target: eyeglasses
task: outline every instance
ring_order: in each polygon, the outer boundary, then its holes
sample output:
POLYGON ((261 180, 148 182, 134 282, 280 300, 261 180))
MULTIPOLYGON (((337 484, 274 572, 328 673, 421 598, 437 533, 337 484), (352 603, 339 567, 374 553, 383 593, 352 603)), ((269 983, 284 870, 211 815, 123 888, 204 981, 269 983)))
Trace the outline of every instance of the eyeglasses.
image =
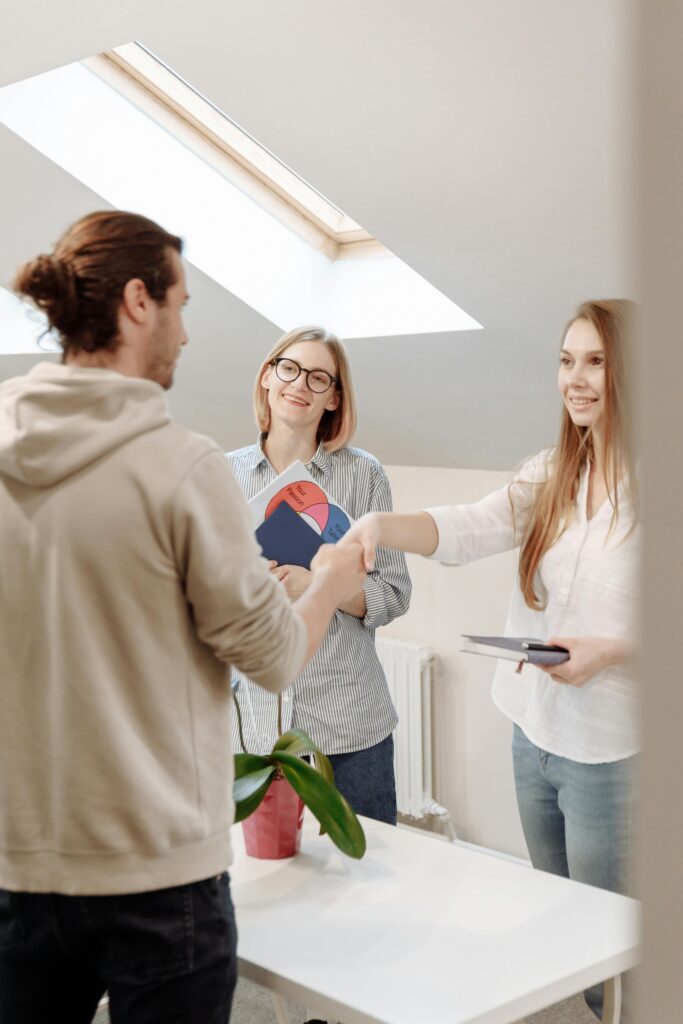
POLYGON ((325 371, 320 369, 308 370, 299 365, 296 361, 286 357, 279 357, 272 361, 277 377, 284 382, 294 382, 303 372, 308 388, 315 393, 323 393, 329 390, 332 385, 337 383, 337 379, 325 371))

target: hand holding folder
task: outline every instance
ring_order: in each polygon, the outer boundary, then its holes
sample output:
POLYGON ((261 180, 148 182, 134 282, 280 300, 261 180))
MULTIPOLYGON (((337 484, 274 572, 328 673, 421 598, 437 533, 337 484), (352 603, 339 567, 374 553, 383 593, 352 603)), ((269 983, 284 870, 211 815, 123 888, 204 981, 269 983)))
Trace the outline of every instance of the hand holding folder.
POLYGON ((568 649, 559 646, 546 644, 542 641, 530 638, 519 638, 495 636, 482 636, 462 635, 466 642, 461 649, 464 652, 520 662, 526 662, 539 665, 556 665, 567 661, 570 657, 568 649))

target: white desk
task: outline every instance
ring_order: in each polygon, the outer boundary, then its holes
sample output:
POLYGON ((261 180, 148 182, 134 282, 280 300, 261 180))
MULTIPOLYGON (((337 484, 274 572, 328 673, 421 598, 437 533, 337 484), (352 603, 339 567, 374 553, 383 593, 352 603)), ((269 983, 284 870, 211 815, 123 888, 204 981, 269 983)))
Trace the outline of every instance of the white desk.
MULTIPOLYGON (((245 856, 240 826, 233 828, 235 862, 231 868, 232 892, 237 912, 239 969, 245 977, 301 1004, 324 1019, 361 1024, 509 1024, 601 981, 615 977, 639 962, 638 905, 635 901, 530 869, 518 863, 362 818, 369 845, 364 860, 352 861, 338 852, 329 839, 316 834, 308 811, 301 855, 286 861, 261 861, 245 856)), ((605 1015, 618 1020, 616 1008, 605 1015)), ((279 1019, 286 1020, 280 999, 279 1019)))

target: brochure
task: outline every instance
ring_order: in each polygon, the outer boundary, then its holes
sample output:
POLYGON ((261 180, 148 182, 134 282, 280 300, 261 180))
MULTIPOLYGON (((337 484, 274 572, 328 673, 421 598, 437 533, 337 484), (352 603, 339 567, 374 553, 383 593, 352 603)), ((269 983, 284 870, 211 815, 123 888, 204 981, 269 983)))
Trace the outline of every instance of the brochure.
POLYGON ((301 461, 296 461, 290 466, 248 503, 251 511, 255 528, 261 525, 275 510, 282 502, 286 502, 298 515, 321 539, 321 543, 334 543, 346 533, 354 521, 315 481, 301 461))
POLYGON ((249 502, 257 538, 265 556, 282 565, 303 565, 307 568, 314 553, 323 544, 334 544, 342 538, 353 520, 312 477, 302 462, 296 461, 290 466, 249 502), (292 514, 281 510, 285 506, 292 514), (299 560, 293 561, 292 554, 299 560))

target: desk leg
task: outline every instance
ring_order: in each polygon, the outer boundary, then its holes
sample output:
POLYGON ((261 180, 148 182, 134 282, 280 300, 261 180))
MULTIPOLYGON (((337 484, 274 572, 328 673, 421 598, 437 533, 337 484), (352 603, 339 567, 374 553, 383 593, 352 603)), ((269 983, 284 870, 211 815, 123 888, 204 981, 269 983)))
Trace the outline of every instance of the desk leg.
POLYGON ((617 976, 604 982, 604 995, 602 1024, 619 1024, 621 1015, 621 980, 620 976, 617 976))
POLYGON ((290 1024, 290 1019, 286 1005, 282 997, 278 994, 271 991, 271 995, 275 1013, 277 1024, 290 1024))

